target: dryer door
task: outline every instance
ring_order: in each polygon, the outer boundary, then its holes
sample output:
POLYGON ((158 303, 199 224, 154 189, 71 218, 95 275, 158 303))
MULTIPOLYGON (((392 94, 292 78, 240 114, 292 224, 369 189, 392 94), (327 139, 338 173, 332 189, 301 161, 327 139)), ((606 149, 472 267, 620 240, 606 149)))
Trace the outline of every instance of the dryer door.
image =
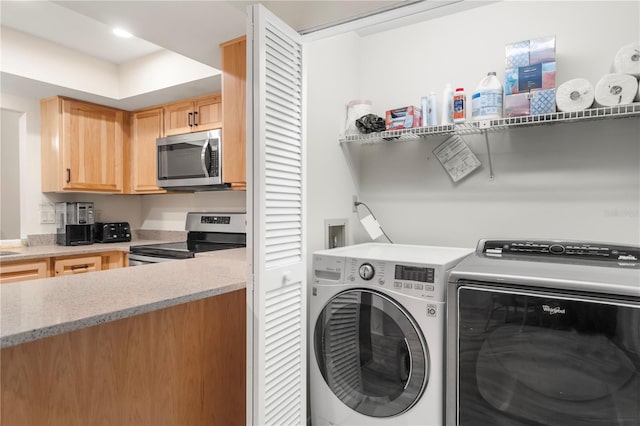
POLYGON ((374 417, 388 417, 400 414, 411 408, 419 399, 424 391, 429 377, 429 353, 423 336, 411 315, 397 302, 385 294, 365 289, 352 289, 338 294, 327 303, 317 320, 314 333, 314 348, 319 370, 332 391, 341 401, 354 410, 364 415, 374 417))

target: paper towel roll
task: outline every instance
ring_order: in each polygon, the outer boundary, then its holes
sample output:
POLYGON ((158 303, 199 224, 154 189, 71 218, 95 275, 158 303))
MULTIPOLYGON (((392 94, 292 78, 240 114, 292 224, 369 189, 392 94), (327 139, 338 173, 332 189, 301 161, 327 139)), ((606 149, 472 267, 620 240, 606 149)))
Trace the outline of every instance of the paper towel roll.
POLYGON ((614 106, 628 104, 632 103, 636 95, 638 88, 638 82, 633 76, 626 74, 614 74, 605 74, 598 82, 595 87, 595 102, 601 106, 614 106))
POLYGON ((615 56, 613 69, 615 73, 627 74, 635 76, 636 78, 640 78, 640 41, 626 45, 619 49, 615 56))
POLYGON ((590 108, 593 104, 595 95, 593 86, 588 80, 581 78, 577 78, 568 81, 560 85, 556 91, 556 103, 558 111, 569 112, 584 110, 590 108))

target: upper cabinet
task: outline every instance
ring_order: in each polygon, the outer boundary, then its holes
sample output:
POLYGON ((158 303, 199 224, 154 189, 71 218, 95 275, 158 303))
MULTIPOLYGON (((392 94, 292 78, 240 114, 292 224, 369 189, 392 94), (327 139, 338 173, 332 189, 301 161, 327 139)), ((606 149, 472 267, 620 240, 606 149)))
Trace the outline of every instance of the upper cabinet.
POLYGON ((165 136, 215 129, 222 127, 222 98, 220 93, 209 95, 168 104, 164 106, 164 128, 165 136))
POLYGON ((124 111, 61 97, 53 97, 41 100, 42 188, 43 192, 75 191, 119 193, 123 193, 123 147, 128 123, 126 111, 124 111))
POLYGON ((127 193, 135 194, 152 193, 164 193, 166 191, 156 185, 157 168, 156 153, 156 139, 163 136, 163 120, 164 116, 162 107, 157 107, 135 112, 131 114, 131 122, 130 131, 131 139, 130 148, 125 154, 125 171, 128 172, 126 188, 127 193))
POLYGON ((223 164, 222 165, 224 183, 230 183, 234 189, 246 189, 246 36, 241 37, 234 39, 220 45, 222 57, 222 94, 223 98, 222 115, 223 124, 222 129, 223 164))

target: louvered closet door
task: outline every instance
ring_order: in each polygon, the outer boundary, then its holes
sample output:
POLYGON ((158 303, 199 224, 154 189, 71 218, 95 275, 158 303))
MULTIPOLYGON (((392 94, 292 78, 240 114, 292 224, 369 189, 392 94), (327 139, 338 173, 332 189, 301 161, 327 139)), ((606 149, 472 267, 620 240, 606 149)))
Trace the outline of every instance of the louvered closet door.
POLYGON ((249 405, 248 422, 255 425, 306 425, 306 281, 304 223, 304 157, 302 44, 300 35, 288 27, 261 5, 251 7, 251 21, 247 46, 250 63, 248 80, 253 86, 248 98, 250 107, 249 142, 249 159, 252 170, 252 184, 248 194, 248 208, 251 212, 251 240, 252 248, 253 290, 248 310, 253 326, 248 343, 253 358, 250 362, 248 375, 249 405))

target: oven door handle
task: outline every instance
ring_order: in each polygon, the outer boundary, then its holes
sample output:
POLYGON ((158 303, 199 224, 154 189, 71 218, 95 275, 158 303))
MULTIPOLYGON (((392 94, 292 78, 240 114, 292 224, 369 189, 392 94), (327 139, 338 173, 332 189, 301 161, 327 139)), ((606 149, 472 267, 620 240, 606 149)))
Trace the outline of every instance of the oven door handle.
POLYGON ((210 143, 208 139, 204 142, 202 149, 201 154, 200 160, 201 158, 201 166, 206 178, 210 178, 210 174, 206 164, 207 150, 209 147, 210 143))
POLYGON ((175 260, 177 259, 171 258, 167 258, 151 256, 148 256, 137 254, 128 253, 128 259, 131 260, 149 263, 156 263, 170 261, 175 260))

